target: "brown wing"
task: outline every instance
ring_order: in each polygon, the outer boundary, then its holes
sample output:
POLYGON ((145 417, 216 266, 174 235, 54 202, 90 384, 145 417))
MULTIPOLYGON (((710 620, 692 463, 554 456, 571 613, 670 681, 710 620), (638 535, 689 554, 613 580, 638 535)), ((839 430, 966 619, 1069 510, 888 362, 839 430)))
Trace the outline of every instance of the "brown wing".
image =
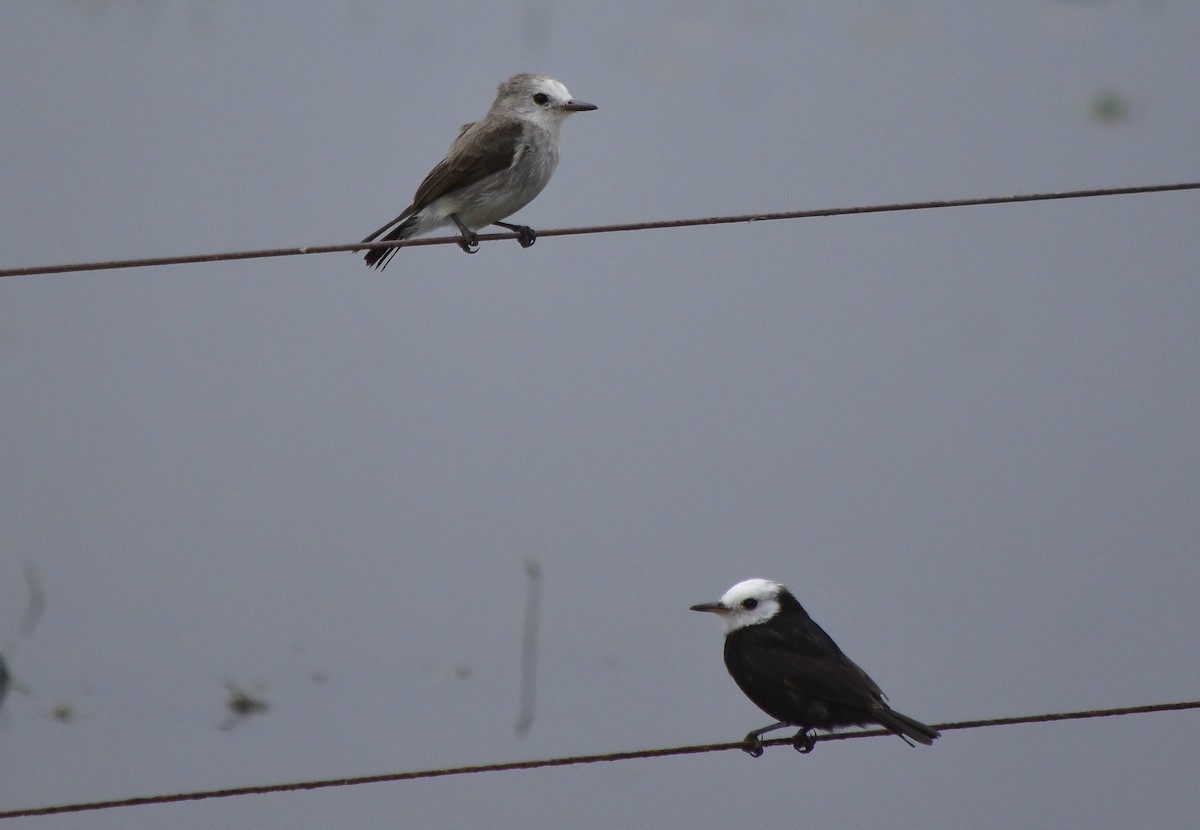
POLYGON ((475 122, 464 126, 444 159, 435 166, 419 186, 413 200, 413 209, 418 210, 445 194, 505 169, 511 165, 518 150, 523 126, 517 121, 508 121, 496 126, 484 126, 486 122, 475 122))

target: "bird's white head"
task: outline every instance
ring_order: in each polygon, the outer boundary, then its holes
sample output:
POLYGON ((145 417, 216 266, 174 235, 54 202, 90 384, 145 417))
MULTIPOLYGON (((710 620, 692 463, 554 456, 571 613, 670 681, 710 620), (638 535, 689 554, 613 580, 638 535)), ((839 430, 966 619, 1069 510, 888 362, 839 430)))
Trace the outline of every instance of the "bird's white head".
POLYGON ((589 111, 597 109, 595 105, 575 100, 562 83, 548 76, 528 73, 521 73, 500 84, 493 109, 507 110, 517 116, 534 122, 547 129, 556 130, 566 117, 575 112, 589 111))
POLYGON ((781 584, 765 579, 755 578, 740 582, 730 588, 718 602, 701 604, 690 607, 693 610, 714 613, 721 617, 727 634, 743 627, 764 623, 776 616, 781 610, 780 595, 787 590, 781 584))

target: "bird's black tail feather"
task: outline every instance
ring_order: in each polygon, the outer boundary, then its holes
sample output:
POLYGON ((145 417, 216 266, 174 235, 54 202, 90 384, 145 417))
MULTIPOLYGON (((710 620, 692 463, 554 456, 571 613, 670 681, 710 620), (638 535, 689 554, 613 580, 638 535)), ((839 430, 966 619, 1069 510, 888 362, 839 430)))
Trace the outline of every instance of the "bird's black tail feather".
POLYGON ((912 718, 890 709, 886 709, 877 715, 878 722, 886 728, 898 735, 911 739, 925 745, 929 745, 941 735, 938 731, 912 718))
MULTIPOLYGON (((411 207, 404 214, 365 238, 362 242, 373 242, 379 236, 381 241, 403 240, 412 235, 416 220, 416 215, 412 213, 411 207), (386 236, 380 237, 381 233, 398 222, 400 223, 389 232, 386 236)), ((399 249, 395 247, 389 248, 374 248, 367 251, 364 256, 364 260, 368 267, 376 267, 382 270, 399 249)))

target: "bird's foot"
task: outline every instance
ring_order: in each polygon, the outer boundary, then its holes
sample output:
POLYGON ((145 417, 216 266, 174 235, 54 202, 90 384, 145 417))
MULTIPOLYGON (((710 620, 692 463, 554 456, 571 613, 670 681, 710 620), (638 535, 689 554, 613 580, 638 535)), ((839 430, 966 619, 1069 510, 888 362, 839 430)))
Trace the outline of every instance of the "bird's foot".
POLYGON ((457 214, 451 213, 449 217, 457 227, 460 233, 460 238, 458 242, 459 247, 465 252, 469 254, 475 254, 479 249, 478 236, 463 223, 457 214))
POLYGON ((529 248, 535 243, 537 236, 536 231, 528 226, 520 225, 516 225, 504 222, 494 222, 498 226, 503 227, 517 234, 517 240, 522 248, 529 248))
POLYGON ((764 749, 760 734, 756 732, 751 732, 745 736, 741 749, 752 757, 756 758, 761 757, 764 753, 764 749))
POLYGON ((461 234, 458 243, 459 247, 465 252, 469 254, 475 254, 479 249, 479 241, 476 233, 464 230, 461 234))
POLYGON ((522 248, 530 248, 536 241, 537 235, 535 230, 528 226, 519 226, 516 232, 518 235, 518 241, 522 248))
POLYGON ((794 749, 802 754, 810 754, 815 748, 815 742, 813 736, 809 734, 807 728, 801 728, 792 739, 792 744, 794 749))

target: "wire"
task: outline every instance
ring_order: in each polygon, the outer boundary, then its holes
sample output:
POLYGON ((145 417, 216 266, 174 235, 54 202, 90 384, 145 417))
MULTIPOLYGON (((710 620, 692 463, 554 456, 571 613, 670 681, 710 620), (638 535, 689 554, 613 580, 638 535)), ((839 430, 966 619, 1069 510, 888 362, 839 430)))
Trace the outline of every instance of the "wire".
MULTIPOLYGON (((1182 183, 958 199, 897 203, 783 212, 735 215, 550 229, 538 231, 537 237, 567 236, 795 219, 989 205, 1181 191, 1200 189, 1200 182, 1182 183)), ((6 269, 0 269, 0 277, 28 276, 61 273, 119 269, 330 253, 361 251, 372 249, 449 244, 459 244, 458 236, 391 241, 295 247, 151 258, 106 261, 6 269)), ((516 233, 490 233, 477 235, 480 241, 508 240, 518 238, 516 233)))
MULTIPOLYGON (((628 760, 690 755, 743 749, 741 741, 554 758, 401 772, 348 778, 326 779, 277 784, 137 797, 116 800, 63 804, 44 807, 0 811, 0 819, 38 816, 249 795, 309 790, 480 773, 535 769, 628 760)), ((1171 703, 941 723, 931 725, 942 732, 1000 726, 1087 719, 1194 709, 1200 709, 1200 700, 1171 703)), ((813 741, 829 741, 892 735, 883 728, 815 735, 813 741)), ((763 741, 763 746, 792 745, 790 737, 763 741)))

